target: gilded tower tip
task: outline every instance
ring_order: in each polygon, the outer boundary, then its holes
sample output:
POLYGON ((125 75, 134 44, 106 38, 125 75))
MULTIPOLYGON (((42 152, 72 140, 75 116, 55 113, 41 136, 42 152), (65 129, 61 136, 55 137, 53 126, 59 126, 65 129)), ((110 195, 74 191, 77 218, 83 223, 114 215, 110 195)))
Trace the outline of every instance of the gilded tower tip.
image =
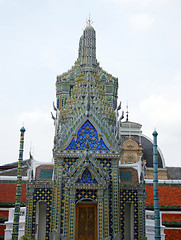
POLYGON ((90 15, 89 14, 89 18, 86 22, 86 25, 89 26, 91 26, 93 22, 91 18, 90 19, 90 15))

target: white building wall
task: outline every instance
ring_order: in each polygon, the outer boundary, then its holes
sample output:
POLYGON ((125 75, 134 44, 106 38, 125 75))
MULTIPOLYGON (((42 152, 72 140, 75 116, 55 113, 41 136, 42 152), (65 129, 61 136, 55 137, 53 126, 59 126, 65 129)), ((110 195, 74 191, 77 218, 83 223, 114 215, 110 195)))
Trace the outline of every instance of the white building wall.
MULTIPOLYGON (((5 238, 3 239, 8 240, 12 239, 13 225, 14 216, 15 208, 9 208, 9 212, 8 221, 5 222, 6 227, 5 232, 5 238)), ((19 233, 18 238, 19 240, 21 236, 22 237, 25 233, 25 221, 26 211, 26 207, 21 207, 20 209, 21 215, 20 213, 19 226, 19 233)))
MULTIPOLYGON (((146 234, 147 240, 155 240, 155 236, 154 223, 154 211, 150 211, 146 210, 146 234)), ((165 226, 162 225, 161 215, 160 214, 160 219, 161 235, 161 240, 165 240, 165 236, 164 232, 165 226)))

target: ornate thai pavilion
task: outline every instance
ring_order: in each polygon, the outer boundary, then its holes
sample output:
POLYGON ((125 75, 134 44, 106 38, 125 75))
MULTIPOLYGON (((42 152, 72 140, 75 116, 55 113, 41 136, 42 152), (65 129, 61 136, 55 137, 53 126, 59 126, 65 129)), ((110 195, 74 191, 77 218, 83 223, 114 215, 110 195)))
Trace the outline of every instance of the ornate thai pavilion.
POLYGON ((119 112, 121 105, 117 106, 117 101, 118 79, 109 74, 100 67, 96 57, 96 34, 94 29, 88 21, 87 26, 83 32, 79 45, 78 58, 73 67, 67 72, 57 77, 56 87, 57 105, 54 109, 56 113, 56 117, 53 116, 55 125, 55 133, 53 153, 54 161, 53 165, 39 166, 36 170, 35 181, 33 178, 27 185, 27 197, 26 228, 25 233, 27 236, 34 235, 41 239, 67 239, 86 240, 121 239, 121 235, 124 239, 139 239, 145 236, 145 186, 143 183, 143 176, 142 147, 129 137, 124 143, 124 152, 121 158, 121 139, 120 130, 122 115, 119 119, 119 112))
MULTIPOLYGON (((53 162, 43 163, 34 160, 32 156, 22 162, 22 184, 21 211, 19 233, 28 237, 32 236, 39 240, 51 239, 58 240, 62 239, 83 240, 106 240, 115 239, 133 240, 143 239, 146 235, 145 224, 146 226, 145 213, 145 198, 148 211, 153 209, 153 193, 152 182, 153 176, 152 141, 142 134, 140 124, 128 121, 128 117, 123 122, 124 114, 120 112, 122 104, 117 104, 118 79, 105 71, 101 68, 96 58, 96 33, 89 20, 79 43, 78 57, 72 68, 67 72, 57 76, 56 87, 57 102, 52 115, 55 127, 55 132, 53 152, 53 162), (148 196, 146 200, 146 189, 148 196)), ((11 195, 15 189, 15 181, 14 177, 17 173, 17 163, 0 167, 0 184, 1 188, 0 201, 2 207, 0 214, 4 217, 8 207, 14 207, 14 200, 8 195, 11 188, 11 195)), ((163 155, 159 149, 158 154, 159 179, 166 181, 173 178, 173 169, 168 170, 165 166, 163 155)), ((12 228, 13 210, 9 209, 9 219, 6 223, 5 239, 9 239, 12 228)), ((148 215, 148 230, 147 235, 148 239, 153 239, 153 225, 149 225, 150 221, 148 215)), ((172 187, 173 191, 181 191, 176 187, 172 187)), ((169 215, 164 211, 166 220, 169 215)), ((162 228, 162 239, 165 239, 164 234, 162 228)), ((166 195, 162 194, 162 199, 166 199, 166 195)), ((167 185, 163 182, 162 190, 167 185)), ((174 207, 174 211, 180 209, 179 202, 178 209, 174 207)), ((171 209, 168 205, 166 210, 171 209)))

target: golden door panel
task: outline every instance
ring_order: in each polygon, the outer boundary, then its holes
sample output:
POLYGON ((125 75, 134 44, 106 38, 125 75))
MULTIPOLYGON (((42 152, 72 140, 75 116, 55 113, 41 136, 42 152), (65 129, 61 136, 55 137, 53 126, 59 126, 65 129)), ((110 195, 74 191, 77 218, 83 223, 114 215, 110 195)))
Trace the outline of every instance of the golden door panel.
POLYGON ((76 207, 76 240, 97 240, 97 206, 96 204, 86 203, 78 203, 76 207))

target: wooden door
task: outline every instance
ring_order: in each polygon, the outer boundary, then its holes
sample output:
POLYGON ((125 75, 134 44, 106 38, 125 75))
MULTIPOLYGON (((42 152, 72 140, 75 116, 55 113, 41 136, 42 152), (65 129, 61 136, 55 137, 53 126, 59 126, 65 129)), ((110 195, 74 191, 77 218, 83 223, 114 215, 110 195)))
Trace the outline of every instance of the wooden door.
POLYGON ((78 203, 76 207, 76 235, 75 233, 76 238, 74 239, 79 240, 97 240, 97 205, 92 203, 78 203))

